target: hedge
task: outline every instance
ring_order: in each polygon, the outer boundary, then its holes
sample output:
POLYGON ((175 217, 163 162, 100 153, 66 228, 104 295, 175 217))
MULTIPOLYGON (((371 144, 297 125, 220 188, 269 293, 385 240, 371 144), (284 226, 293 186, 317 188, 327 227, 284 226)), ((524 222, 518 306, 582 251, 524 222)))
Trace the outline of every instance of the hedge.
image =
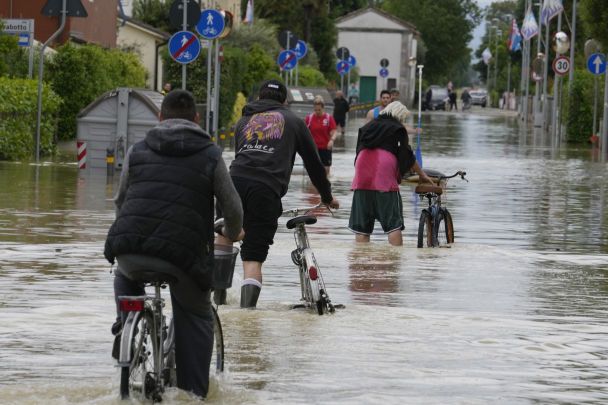
MULTIPOLYGON (((568 97, 567 82, 566 82, 563 89, 564 99, 562 104, 566 107, 564 113, 563 121, 567 126, 567 141, 573 143, 581 143, 588 142, 593 130, 594 76, 585 69, 576 69, 570 95, 568 97)), ((598 120, 601 120, 602 114, 604 81, 602 76, 598 82, 598 108, 597 112, 598 120)), ((598 129, 600 124, 596 124, 598 129)))
POLYGON ((59 139, 67 140, 76 138, 76 117, 79 112, 103 93, 117 87, 145 87, 146 71, 135 54, 116 49, 107 50, 95 45, 75 45, 68 43, 57 49, 58 53, 51 59, 48 68, 48 76, 45 75, 45 79, 50 81, 55 92, 64 100, 61 107, 58 134, 59 139))
MULTIPOLYGON (((35 154, 35 142, 37 114, 37 100, 38 82, 35 80, 0 77, 0 159, 9 160, 20 160, 30 158, 35 154)), ((57 127, 57 116, 62 101, 58 96, 48 85, 43 85, 42 101, 42 109, 40 135, 41 140, 40 149, 41 154, 51 154, 54 150, 54 134, 57 127)))

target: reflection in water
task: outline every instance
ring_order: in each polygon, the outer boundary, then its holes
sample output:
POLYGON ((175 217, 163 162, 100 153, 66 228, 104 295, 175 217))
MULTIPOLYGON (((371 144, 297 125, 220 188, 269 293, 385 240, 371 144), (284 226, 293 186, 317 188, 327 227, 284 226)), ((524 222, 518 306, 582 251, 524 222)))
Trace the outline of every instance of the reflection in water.
POLYGON ((349 253, 348 258, 350 281, 350 289, 353 293, 353 300, 357 302, 373 304, 386 304, 385 294, 390 295, 399 291, 399 270, 402 258, 402 249, 385 246, 380 246, 367 243, 365 244, 356 244, 349 253))
MULTIPOLYGON (((456 241, 452 249, 416 249, 415 242, 419 213, 424 205, 413 196, 411 183, 401 185, 405 217, 405 245, 401 248, 387 247, 383 233, 373 234, 371 244, 356 245, 346 227, 350 209, 356 132, 363 120, 350 120, 344 146, 336 148, 330 181, 342 207, 332 215, 323 212, 307 230, 332 301, 347 307, 328 317, 290 309, 301 297, 297 271, 289 256, 295 242, 282 217, 265 269, 265 284, 257 311, 241 311, 238 307, 238 280, 229 292, 229 306, 219 308, 226 340, 227 374, 212 382, 208 403, 379 403, 410 404, 500 403, 607 403, 608 335, 606 304, 608 300, 608 234, 606 212, 608 168, 588 147, 561 144, 539 131, 522 132, 515 119, 476 109, 469 114, 432 112, 424 115, 422 146, 425 167, 448 173, 464 168, 471 183, 451 180, 446 201, 454 220, 456 241)), ((111 199, 119 176, 108 182, 104 171, 78 171, 75 164, 45 164, 38 166, 0 162, 0 393, 0 404, 77 403, 118 404, 118 376, 111 357, 112 277, 102 253, 105 236, 115 214, 111 199)), ((290 208, 316 204, 319 200, 301 165, 297 165, 283 206, 290 208)), ((170 389, 166 403, 192 404, 187 395, 170 389)))

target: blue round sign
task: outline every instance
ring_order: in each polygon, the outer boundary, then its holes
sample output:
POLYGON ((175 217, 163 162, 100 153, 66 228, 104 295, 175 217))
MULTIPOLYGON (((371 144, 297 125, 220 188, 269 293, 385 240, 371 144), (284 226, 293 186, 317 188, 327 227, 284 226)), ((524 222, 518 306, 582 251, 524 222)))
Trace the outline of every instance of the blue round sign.
POLYGON ((295 46, 292 50, 296 55, 298 59, 298 60, 302 58, 306 55, 307 51, 307 44, 302 40, 298 40, 298 41, 295 46))
POLYGON ((347 60, 347 61, 351 68, 356 66, 356 58, 353 56, 351 54, 347 60))
POLYGON ((384 78, 386 78, 387 77, 389 73, 388 69, 384 68, 381 68, 379 72, 380 76, 384 78))
POLYGON ((172 36, 169 41, 169 51, 171 58, 172 58, 179 63, 183 64, 187 64, 192 62, 199 56, 201 49, 200 41, 195 34, 189 31, 179 31, 172 36))
POLYGON ((342 76, 346 74, 347 74, 350 69, 350 66, 348 62, 344 60, 342 60, 337 62, 336 67, 337 73, 342 76))
POLYGON ((600 75, 606 72, 606 56, 601 53, 594 53, 588 58, 587 63, 587 67, 590 72, 595 75, 600 75))
POLYGON ((203 38, 208 39, 214 39, 220 36, 225 26, 224 18, 222 14, 217 10, 211 9, 202 10, 199 21, 196 26, 196 30, 203 38))
POLYGON ((295 52, 290 50, 285 50, 280 53, 277 59, 277 62, 281 70, 287 70, 287 71, 292 69, 296 66, 298 58, 295 52))

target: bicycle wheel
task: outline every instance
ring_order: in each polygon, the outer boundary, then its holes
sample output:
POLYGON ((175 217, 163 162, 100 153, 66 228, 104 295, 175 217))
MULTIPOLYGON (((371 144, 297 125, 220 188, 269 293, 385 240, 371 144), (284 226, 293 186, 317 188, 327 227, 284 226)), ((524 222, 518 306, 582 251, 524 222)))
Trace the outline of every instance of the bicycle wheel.
MULTIPOLYGON (((149 311, 137 313, 137 317, 133 324, 132 352, 130 364, 121 368, 121 373, 120 392, 123 399, 128 398, 133 392, 137 393, 143 398, 148 398, 154 393, 156 384, 154 380, 154 370, 155 356, 158 355, 158 344, 154 340, 151 333, 153 329, 153 314, 149 311)), ((123 333, 128 332, 123 330, 123 333)))
POLYGON ((442 208, 439 214, 439 218, 437 224, 437 240, 439 246, 450 244, 454 242, 454 231, 452 218, 450 213, 446 208, 442 208))
POLYGON ((326 305, 323 296, 323 287, 319 268, 315 258, 310 248, 306 248, 303 253, 302 268, 304 273, 305 289, 307 290, 308 302, 310 307, 316 310, 319 315, 324 315, 326 305))
POLYGON ((433 247, 433 233, 432 218, 429 212, 425 208, 421 213, 419 223, 417 248, 429 247, 433 247))
POLYGON ((211 371, 215 370, 216 375, 224 371, 224 342, 222 328, 219 316, 215 308, 212 307, 213 316, 214 332, 214 340, 211 365, 211 371))

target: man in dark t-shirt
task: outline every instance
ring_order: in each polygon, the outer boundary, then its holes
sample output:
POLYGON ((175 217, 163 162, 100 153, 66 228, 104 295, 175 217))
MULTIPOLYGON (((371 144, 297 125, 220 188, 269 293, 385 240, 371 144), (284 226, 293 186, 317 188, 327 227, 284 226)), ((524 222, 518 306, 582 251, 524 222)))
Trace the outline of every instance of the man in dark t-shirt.
POLYGON ((350 106, 347 100, 346 100, 342 91, 338 90, 336 93, 336 96, 333 101, 334 105, 333 118, 336 123, 337 127, 337 133, 344 135, 346 114, 349 110, 350 106))

